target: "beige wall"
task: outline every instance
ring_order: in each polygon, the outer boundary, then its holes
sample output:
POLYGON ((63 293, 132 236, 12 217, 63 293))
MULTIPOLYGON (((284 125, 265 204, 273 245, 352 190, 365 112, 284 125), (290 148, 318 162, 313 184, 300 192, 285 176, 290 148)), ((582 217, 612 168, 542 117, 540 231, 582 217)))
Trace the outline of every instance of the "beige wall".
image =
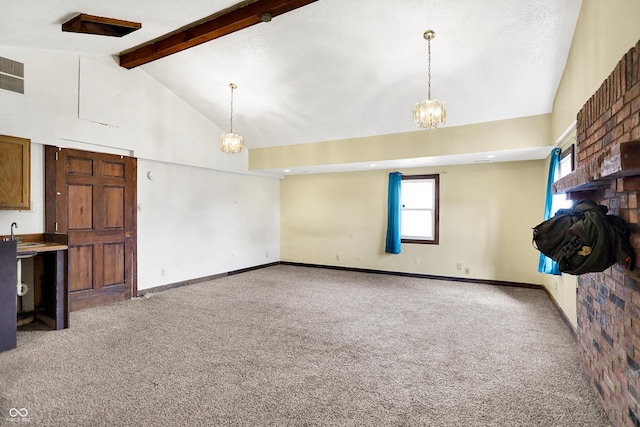
POLYGON ((552 118, 552 136, 556 140, 576 118, 576 114, 613 70, 624 54, 640 40, 640 0, 584 0, 577 24, 568 60, 554 102, 552 118))
MULTIPOLYGON (((544 283, 575 327, 576 321, 576 277, 567 275, 559 276, 542 275, 537 272, 538 252, 531 247, 531 227, 541 222, 548 160, 401 170, 404 174, 441 172, 441 224, 440 245, 403 245, 400 255, 385 254, 387 171, 289 176, 281 182, 281 260, 287 261, 451 276, 535 283, 544 283), (463 265, 463 271, 456 270, 457 262, 463 265), (464 275, 464 267, 469 267, 470 275, 464 275)), ((254 169, 391 159, 436 155, 459 154, 459 150, 484 151, 509 148, 503 142, 512 141, 514 148, 531 146, 552 145, 575 119, 577 112, 610 73, 620 59, 640 38, 640 0, 584 0, 566 68, 557 92, 552 114, 489 124, 497 129, 487 129, 480 125, 375 137, 250 151, 249 156, 250 168, 254 169)))
MULTIPOLYGON (((579 17, 567 63, 556 96, 552 116, 552 134, 554 139, 558 138, 576 118, 577 113, 613 70, 624 54, 640 40, 640 0, 584 0, 579 17)), ((576 326, 576 291, 577 281, 575 276, 566 275, 558 276, 544 275, 544 285, 556 300, 569 320, 576 326)))
MULTIPOLYGON (((577 276, 563 274, 559 276, 553 275, 543 275, 543 284, 552 297, 561 308, 567 318, 572 324, 574 328, 577 328, 577 296, 576 292, 577 286, 577 276)), ((572 128, 566 135, 564 139, 558 143, 558 147, 564 150, 576 143, 576 129, 572 128)), ((548 169, 549 159, 545 163, 545 169, 548 169)), ((546 175, 544 179, 546 184, 546 175)))
POLYGON ((456 155, 473 152, 478 153, 504 150, 533 148, 549 145, 550 135, 550 114, 483 123, 468 126, 446 127, 429 131, 419 130, 411 132, 353 139, 257 149, 250 149, 249 154, 249 169, 264 169, 357 162, 405 159, 436 156, 456 155))
POLYGON ((541 276, 537 271, 538 253, 531 245, 531 228, 541 221, 542 209, 528 207, 536 200, 543 200, 543 185, 540 178, 544 173, 544 161, 517 162, 400 170, 405 174, 440 173, 440 245, 403 244, 400 255, 385 254, 384 247, 386 228, 388 171, 382 171, 290 176, 281 182, 281 260, 286 261, 458 277, 541 284, 541 276), (462 263, 462 270, 457 270, 457 263, 462 263), (464 271, 468 266, 470 273, 464 271))

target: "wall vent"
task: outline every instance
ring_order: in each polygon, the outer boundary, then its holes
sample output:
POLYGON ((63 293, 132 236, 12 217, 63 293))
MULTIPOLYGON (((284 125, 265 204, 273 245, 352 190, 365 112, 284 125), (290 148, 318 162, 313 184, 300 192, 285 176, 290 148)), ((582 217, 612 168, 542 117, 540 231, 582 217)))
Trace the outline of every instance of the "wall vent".
POLYGON ((17 93, 24 94, 24 64, 19 62, 2 57, 0 57, 0 89, 8 90, 17 93))
POLYGON ((62 24, 62 31, 101 35, 107 36, 122 37, 141 28, 142 23, 127 21, 123 20, 97 16, 81 13, 62 24))

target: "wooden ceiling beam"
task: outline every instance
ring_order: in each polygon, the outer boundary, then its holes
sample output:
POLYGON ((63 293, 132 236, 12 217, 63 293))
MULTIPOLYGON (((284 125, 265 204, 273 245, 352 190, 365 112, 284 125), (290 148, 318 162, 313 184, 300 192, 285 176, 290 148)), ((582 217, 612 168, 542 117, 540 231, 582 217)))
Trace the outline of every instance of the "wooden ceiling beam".
POLYGON ((196 22, 152 41, 123 52, 119 55, 120 66, 130 69, 187 49, 262 22, 264 13, 274 17, 307 5, 318 0, 255 0, 238 4, 217 14, 196 22))

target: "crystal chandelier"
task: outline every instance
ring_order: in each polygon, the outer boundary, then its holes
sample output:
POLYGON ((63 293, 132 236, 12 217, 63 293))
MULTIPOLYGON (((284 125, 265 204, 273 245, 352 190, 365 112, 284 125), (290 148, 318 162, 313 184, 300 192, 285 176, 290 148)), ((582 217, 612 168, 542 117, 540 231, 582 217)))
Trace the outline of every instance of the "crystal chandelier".
POLYGON ((431 97, 431 41, 435 36, 435 32, 431 30, 426 30, 424 36, 428 43, 428 99, 422 101, 416 104, 414 108, 414 118, 415 124, 419 127, 429 129, 437 128, 443 126, 446 120, 446 114, 445 103, 436 99, 432 100, 431 97))
POLYGON ((230 120, 230 129, 229 133, 222 134, 220 137, 220 148, 223 152, 232 153, 239 153, 243 148, 243 139, 240 135, 233 133, 233 92, 238 86, 230 82, 229 86, 231 89, 231 97, 230 120))

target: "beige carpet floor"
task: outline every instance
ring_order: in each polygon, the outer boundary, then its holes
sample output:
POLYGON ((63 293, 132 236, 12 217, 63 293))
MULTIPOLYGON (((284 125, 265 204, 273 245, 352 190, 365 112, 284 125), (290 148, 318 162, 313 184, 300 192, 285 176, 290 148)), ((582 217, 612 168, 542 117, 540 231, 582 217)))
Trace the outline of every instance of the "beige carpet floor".
POLYGON ((0 424, 66 427, 77 426, 546 426, 609 426, 607 419, 578 367, 576 342, 544 292, 536 290, 279 265, 148 295, 128 301, 72 313, 70 329, 62 331, 19 331, 17 349, 0 354, 0 424))

